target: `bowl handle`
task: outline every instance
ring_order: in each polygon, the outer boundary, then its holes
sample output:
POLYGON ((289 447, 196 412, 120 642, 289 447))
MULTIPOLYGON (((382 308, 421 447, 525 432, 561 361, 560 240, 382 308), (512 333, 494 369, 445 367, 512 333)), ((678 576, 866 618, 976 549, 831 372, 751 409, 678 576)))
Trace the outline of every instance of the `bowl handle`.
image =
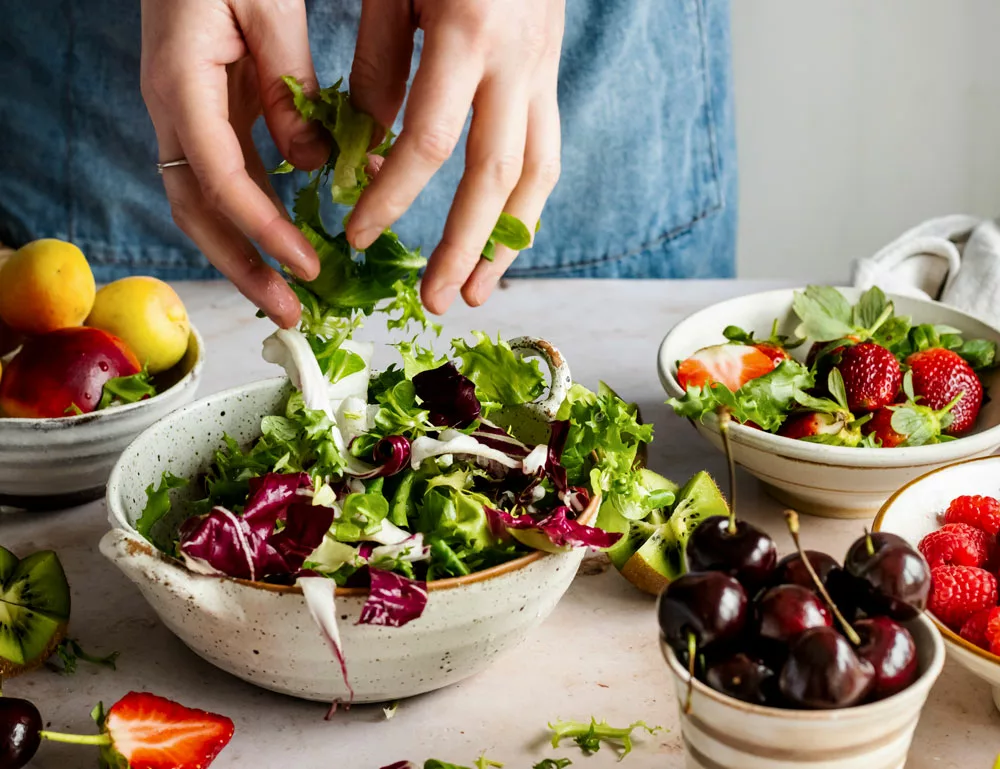
POLYGON ((572 377, 568 365, 557 348, 547 341, 536 337, 522 336, 509 341, 510 347, 521 357, 540 357, 546 364, 550 373, 550 383, 546 397, 531 404, 525 404, 523 408, 529 408, 541 414, 548 421, 554 420, 572 384, 572 377))
POLYGON ((100 552, 115 564, 126 576, 143 590, 150 585, 158 585, 184 600, 194 604, 207 613, 242 620, 244 616, 243 608, 236 602, 227 599, 221 579, 213 577, 195 575, 180 567, 158 552, 144 539, 129 531, 121 528, 112 528, 102 538, 99 545, 100 552))

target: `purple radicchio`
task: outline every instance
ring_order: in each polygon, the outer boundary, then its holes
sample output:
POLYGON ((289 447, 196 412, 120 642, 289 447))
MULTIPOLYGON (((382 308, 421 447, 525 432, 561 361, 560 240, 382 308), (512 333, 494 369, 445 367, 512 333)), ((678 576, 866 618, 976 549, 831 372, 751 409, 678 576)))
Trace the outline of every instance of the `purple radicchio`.
POLYGON ((368 479, 378 477, 388 477, 396 474, 406 467, 410 461, 410 441, 403 435, 389 435, 378 441, 373 450, 373 459, 376 466, 372 470, 353 476, 360 479, 368 479))
POLYGON ((469 426, 481 415, 481 405, 475 393, 475 384, 468 378, 461 374, 453 363, 448 362, 439 367, 418 373, 412 379, 415 393, 429 413, 430 422, 436 426, 463 428, 469 426))
POLYGON ((586 488, 568 485, 567 472, 560 462, 570 427, 568 420, 550 421, 550 437, 547 446, 537 446, 522 459, 522 473, 530 479, 526 486, 515 496, 518 504, 526 507, 534 503, 536 489, 543 479, 548 478, 551 482, 560 501, 576 513, 582 512, 590 502, 590 494, 586 488))
POLYGON ((471 434, 477 441, 486 446, 503 452, 514 459, 523 459, 528 456, 529 450, 527 446, 501 428, 483 420, 471 434))
POLYGON ((428 597, 426 582, 409 579, 390 571, 369 567, 371 582, 368 598, 362 609, 358 624, 366 624, 399 627, 421 616, 426 606, 428 597))
POLYGON ((398 761, 380 768, 383 769, 419 769, 413 762, 407 761, 398 761))
POLYGON ((306 558, 321 544, 326 533, 331 527, 334 517, 334 510, 327 507, 301 503, 294 503, 288 507, 284 527, 270 536, 268 542, 283 557, 287 574, 299 571, 306 558))
POLYGON ((621 533, 606 532, 602 529, 585 525, 568 516, 570 509, 561 505, 542 517, 528 514, 514 516, 507 512, 486 507, 486 511, 494 536, 502 536, 505 530, 536 531, 540 533, 555 547, 589 547, 597 549, 604 549, 612 546, 622 537, 621 533))

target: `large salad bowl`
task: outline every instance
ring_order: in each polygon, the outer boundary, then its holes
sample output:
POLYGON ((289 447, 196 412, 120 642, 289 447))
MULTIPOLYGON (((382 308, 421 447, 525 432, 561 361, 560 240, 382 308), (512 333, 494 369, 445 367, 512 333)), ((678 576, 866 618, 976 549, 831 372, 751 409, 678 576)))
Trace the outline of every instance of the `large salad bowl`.
MULTIPOLYGON (((300 588, 194 573, 181 562, 158 551, 136 532, 135 524, 146 502, 145 487, 158 482, 165 470, 187 478, 203 473, 226 433, 244 444, 258 436, 262 417, 280 411, 292 390, 287 378, 256 382, 201 399, 149 428, 123 453, 110 478, 107 497, 111 529, 101 541, 101 550, 133 581, 167 627, 198 655, 223 670, 266 689, 306 699, 329 701, 350 699, 339 665, 310 615, 300 588)), ((468 576, 428 582, 429 599, 423 615, 400 628, 358 624, 367 589, 337 588, 335 607, 355 702, 381 702, 420 694, 455 683, 485 668, 498 655, 515 646, 551 612, 571 582, 585 553, 582 549, 551 553, 538 551, 468 576)), ((512 432, 536 433, 547 405, 536 403, 508 416, 512 432)), ((568 381, 568 370, 553 348, 543 352, 552 374, 549 402, 560 400, 568 381)), ((579 521, 594 520, 600 497, 595 497, 579 521)))

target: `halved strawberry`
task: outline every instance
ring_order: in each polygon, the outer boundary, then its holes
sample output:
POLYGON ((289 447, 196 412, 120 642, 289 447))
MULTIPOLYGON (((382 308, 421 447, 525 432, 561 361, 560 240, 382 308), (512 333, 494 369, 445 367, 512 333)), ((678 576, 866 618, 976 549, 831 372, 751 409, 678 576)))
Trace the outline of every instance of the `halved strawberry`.
POLYGON ((787 336, 779 335, 778 330, 779 323, 776 319, 773 324, 770 337, 766 339, 756 339, 754 332, 748 332, 737 326, 729 326, 723 331, 723 335, 732 343, 750 346, 755 348, 771 359, 775 368, 784 361, 792 359, 787 349, 800 346, 804 340, 790 340, 787 336))
POLYGON ((103 727, 111 739, 113 749, 127 760, 130 769, 205 769, 233 737, 234 723, 227 717, 197 709, 189 708, 157 695, 140 692, 129 692, 107 711, 103 727))
POLYGON ((678 381, 683 388, 696 387, 704 387, 711 384, 720 383, 735 392, 747 382, 770 373, 775 367, 773 360, 754 346, 740 344, 721 344, 701 349, 678 365, 678 381))

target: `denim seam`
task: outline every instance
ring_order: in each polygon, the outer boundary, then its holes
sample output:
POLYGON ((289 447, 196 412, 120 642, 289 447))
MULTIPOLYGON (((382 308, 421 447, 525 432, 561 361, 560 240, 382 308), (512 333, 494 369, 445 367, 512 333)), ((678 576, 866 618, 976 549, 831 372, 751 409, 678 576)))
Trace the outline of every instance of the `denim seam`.
POLYGON ((715 113, 713 84, 708 59, 709 45, 706 32, 704 0, 696 0, 698 11, 698 21, 702 47, 701 56, 703 81, 705 92, 708 121, 707 129, 710 147, 714 178, 720 208, 725 208, 725 187, 719 182, 722 175, 718 152, 716 132, 717 120, 715 113))

